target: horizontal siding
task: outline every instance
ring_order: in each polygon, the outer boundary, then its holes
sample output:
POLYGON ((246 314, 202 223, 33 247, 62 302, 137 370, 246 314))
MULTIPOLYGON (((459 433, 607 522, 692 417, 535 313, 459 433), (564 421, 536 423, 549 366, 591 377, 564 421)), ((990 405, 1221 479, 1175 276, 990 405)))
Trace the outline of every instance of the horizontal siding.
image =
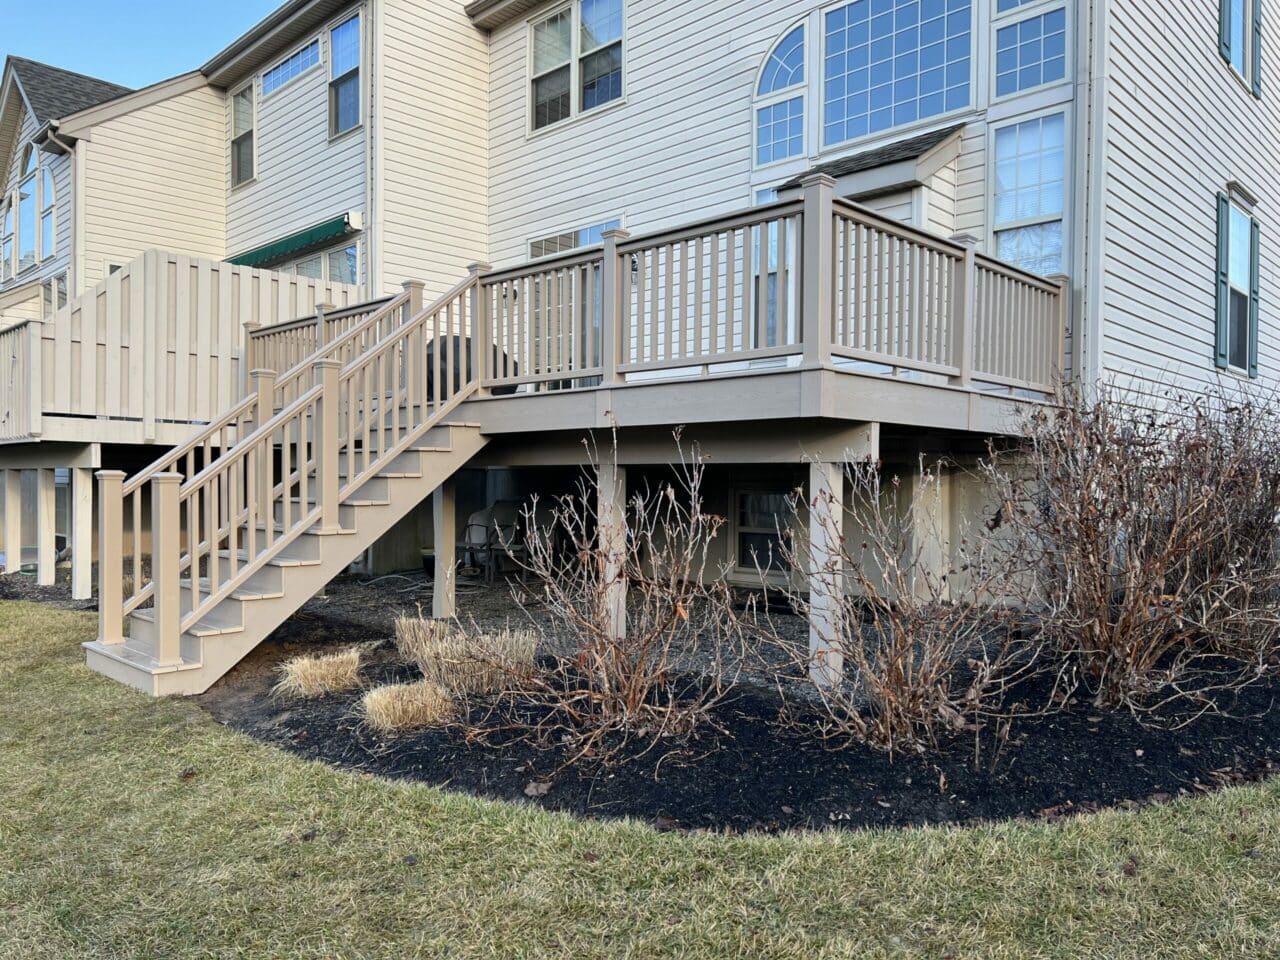
MULTIPOLYGON (((40 153, 40 164, 53 172, 56 195, 55 214, 55 248, 53 256, 36 264, 0 286, 0 292, 40 279, 58 275, 69 268, 73 222, 73 208, 71 184, 71 156, 40 153)), ((35 118, 23 106, 18 138, 12 155, 4 159, 4 197, 17 188, 21 158, 25 146, 37 132, 35 118)), ((36 316, 39 316, 40 302, 36 299, 36 316)))
POLYGON ((1217 36, 1217 5, 1173 0, 1162 8, 1112 3, 1109 62, 1111 108, 1107 120, 1108 175, 1105 182, 1104 279, 1102 358, 1105 376, 1155 390, 1157 381, 1195 390, 1215 382, 1214 331, 1216 234, 1216 195, 1235 179, 1260 199, 1256 214, 1262 225, 1260 369, 1272 386, 1280 372, 1280 253, 1280 119, 1273 82, 1261 103, 1253 98, 1219 56, 1217 36))
POLYGON ((383 6, 382 141, 382 280, 385 290, 395 290, 406 278, 424 281, 429 299, 457 283, 470 263, 487 258, 488 141, 485 121, 488 101, 488 51, 486 39, 465 17, 463 0, 387 0, 383 6))
POLYGON ((185 93, 101 123, 93 129, 91 141, 84 144, 84 287, 92 286, 106 275, 107 264, 125 265, 148 248, 219 260, 226 255, 224 100, 222 93, 207 87, 185 93))
MULTIPOLYGON (((230 182, 230 165, 226 163, 227 217, 227 254, 233 256, 281 238, 348 211, 366 212, 366 141, 368 126, 367 109, 359 128, 335 140, 329 140, 328 94, 329 42, 327 27, 317 33, 321 48, 321 63, 264 98, 261 94, 260 76, 254 79, 257 101, 255 136, 257 155, 254 181, 232 189, 230 182)), ((225 97, 223 149, 229 156, 231 97, 225 97)), ((362 39, 367 43, 367 16, 362 19, 362 39)), ((363 80, 368 83, 367 55, 363 80)))

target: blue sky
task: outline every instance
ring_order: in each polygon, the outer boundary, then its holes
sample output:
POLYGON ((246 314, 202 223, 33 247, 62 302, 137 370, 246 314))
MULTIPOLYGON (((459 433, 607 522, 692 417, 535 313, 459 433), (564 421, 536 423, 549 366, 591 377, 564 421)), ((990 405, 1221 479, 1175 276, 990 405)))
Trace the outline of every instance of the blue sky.
POLYGON ((0 57, 15 54, 133 87, 141 87, 196 68, 284 1, 274 0, 126 0, 122 3, 99 0, 0 0, 0 21, 7 27, 0 41, 0 57))

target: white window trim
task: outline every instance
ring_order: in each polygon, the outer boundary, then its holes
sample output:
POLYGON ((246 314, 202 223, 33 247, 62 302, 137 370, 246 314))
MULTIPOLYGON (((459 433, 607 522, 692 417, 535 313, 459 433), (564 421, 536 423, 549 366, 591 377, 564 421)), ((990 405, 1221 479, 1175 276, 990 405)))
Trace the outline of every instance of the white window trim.
MULTIPOLYGON (((1250 96, 1254 96, 1253 90, 1254 72, 1254 49, 1255 39, 1253 29, 1253 21, 1255 10, 1255 6, 1261 0, 1244 0, 1245 7, 1244 11, 1245 17, 1243 42, 1244 48, 1243 53, 1244 71, 1239 70, 1229 57, 1220 57, 1226 68, 1245 89, 1250 96)), ((1264 8, 1262 12, 1265 19, 1267 12, 1264 8)), ((1264 21, 1264 31, 1267 25, 1264 21)), ((1265 57, 1265 48, 1263 53, 1265 57)))
POLYGON ((14 271, 13 276, 17 277, 38 268, 41 262, 40 253, 40 198, 39 194, 40 164, 37 154, 36 165, 32 172, 19 178, 13 195, 14 215, 14 271), (32 193, 34 205, 32 252, 32 261, 28 266, 22 266, 22 247, 24 239, 21 227, 21 201, 22 185, 30 181, 33 185, 32 193))
POLYGON ((793 22, 783 30, 762 58, 753 83, 751 119, 752 136, 751 159, 753 168, 759 170, 773 170, 785 164, 793 164, 806 159, 810 153, 811 133, 809 121, 810 89, 810 79, 813 72, 811 35, 813 28, 811 14, 793 22), (800 152, 793 156, 763 164, 758 163, 759 137, 758 113, 761 109, 794 99, 797 95, 801 98, 802 122, 802 140, 800 152), (803 54, 802 71, 800 80, 785 88, 761 96, 758 91, 766 69, 779 46, 797 28, 803 28, 803 54))
POLYGON ((58 254, 57 234, 58 226, 57 197, 58 190, 53 169, 40 162, 37 168, 39 179, 39 191, 37 211, 37 231, 38 239, 37 262, 42 262, 46 260, 56 258, 58 254), (43 252, 45 236, 44 231, 44 218, 47 213, 50 218, 50 251, 46 256, 43 252), (46 170, 53 195, 50 201, 45 196, 45 176, 46 170))
MULTIPOLYGON (((1250 381, 1249 369, 1251 348, 1250 341, 1250 312, 1252 304, 1252 292, 1246 280, 1246 286, 1242 288, 1231 282, 1229 269, 1227 280, 1228 295, 1227 310, 1228 344, 1226 373, 1250 381), (1231 291, 1243 293, 1246 302, 1245 345, 1246 366, 1242 367, 1231 362, 1230 339, 1231 307, 1231 291)), ((1232 211, 1238 211, 1245 216, 1250 228, 1257 218, 1252 205, 1242 202, 1241 195, 1228 187, 1226 194, 1228 201, 1227 260, 1230 265, 1231 240, 1230 215, 1232 211)), ((1247 234, 1245 240, 1246 246, 1252 242, 1247 234)), ((1249 261, 1252 269, 1252 257, 1250 252, 1249 261)))
POLYGON ((256 76, 228 93, 228 135, 227 148, 228 180, 231 190, 235 191, 257 182, 259 172, 258 102, 259 98, 256 76), (246 90, 251 90, 252 124, 253 147, 252 152, 253 169, 252 176, 242 181, 236 182, 232 149, 236 138, 235 131, 235 98, 246 90))
POLYGON ((337 141, 352 135, 363 128, 366 117, 367 52, 365 46, 367 31, 363 8, 348 12, 325 25, 321 62, 326 69, 326 126, 329 142, 337 141), (359 61, 354 70, 357 75, 359 117, 355 124, 339 132, 334 131, 333 84, 338 78, 332 74, 333 52, 332 32, 352 20, 358 20, 358 39, 359 61))
POLYGON ((0 231, 4 231, 4 219, 6 215, 12 214, 12 229, 7 233, 0 232, 0 256, 3 256, 3 246, 6 241, 11 244, 9 256, 0 265, 0 283, 6 282, 16 275, 17 224, 16 195, 12 192, 0 195, 0 231))
POLYGON ((325 64, 325 45, 321 36, 313 36, 307 41, 301 44, 286 55, 276 60, 272 66, 262 71, 257 78, 261 86, 263 101, 268 100, 297 81, 313 72, 321 70, 325 64), (282 83, 269 92, 265 90, 265 81, 266 75, 313 45, 317 45, 317 58, 316 62, 282 83))
POLYGON ((560 130, 578 121, 626 105, 629 88, 628 65, 629 38, 628 33, 627 0, 622 0, 622 32, 619 39, 584 51, 580 49, 581 0, 569 0, 526 20, 526 69, 525 73, 526 139, 536 138, 554 130, 560 130), (569 67, 570 73, 570 112, 568 117, 540 128, 534 128, 535 111, 533 87, 535 79, 553 71, 549 70, 539 74, 534 73, 534 27, 564 11, 570 10, 571 38, 569 67), (621 65, 622 93, 620 97, 603 104, 584 110, 580 108, 580 60, 591 53, 620 42, 622 47, 621 65))
POLYGON ((1063 0, 1045 0, 1009 11, 997 17, 994 13, 995 0, 990 0, 993 12, 988 39, 990 69, 989 73, 988 104, 993 107, 1045 90, 1060 87, 1069 87, 1073 82, 1075 30, 1074 4, 1064 4, 1063 0), (1057 9, 1063 9, 1065 14, 1064 39, 1064 74, 1062 78, 1042 83, 1002 95, 997 95, 997 35, 1000 30, 1051 12, 1057 9))
MULTIPOLYGON (((983 34, 978 18, 980 10, 989 9, 985 4, 971 0, 969 105, 861 136, 830 143, 825 142, 826 119, 825 68, 813 72, 809 87, 817 98, 817 109, 812 111, 817 117, 816 134, 817 154, 823 154, 846 151, 851 145, 871 144, 879 140, 890 142, 908 138, 916 131, 955 122, 957 118, 980 113, 983 106, 981 102, 979 64, 985 64, 990 58, 990 48, 983 49, 981 38, 983 34)), ((811 31, 809 55, 823 58, 818 63, 825 65, 826 17, 829 12, 847 5, 850 0, 839 0, 814 11, 817 21, 817 28, 811 31)))
POLYGON ((1066 103, 1055 104, 1022 114, 1002 118, 998 123, 989 123, 986 133, 986 148, 987 163, 985 194, 987 218, 985 245, 991 256, 996 256, 998 233, 1019 228, 1062 221, 1062 272, 1069 275, 1071 271, 1073 251, 1073 231, 1069 214, 1073 207, 1076 151, 1071 148, 1071 140, 1074 127, 1074 117, 1071 105, 1066 103), (995 144, 998 131, 1028 121, 1054 115, 1062 114, 1064 127, 1063 198, 1061 215, 1027 218, 996 224, 995 209, 996 182, 995 144))

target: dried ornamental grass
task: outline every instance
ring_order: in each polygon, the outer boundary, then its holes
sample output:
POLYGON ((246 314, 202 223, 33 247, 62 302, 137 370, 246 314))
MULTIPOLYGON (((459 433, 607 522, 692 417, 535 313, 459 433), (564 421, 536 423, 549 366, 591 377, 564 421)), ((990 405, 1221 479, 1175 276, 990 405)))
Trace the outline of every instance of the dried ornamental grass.
POLYGON ((426 679, 455 695, 495 693, 509 688, 513 683, 528 678, 533 672, 538 637, 533 631, 509 630, 471 635, 449 622, 407 617, 396 620, 396 646, 402 655, 416 664, 426 679))
POLYGON ((370 690, 362 698, 361 711, 366 721, 375 729, 383 733, 443 725, 455 716, 455 705, 448 693, 437 684, 424 680, 408 683, 387 685, 370 690))
POLYGON ((281 678, 273 689, 276 694, 289 697, 312 698, 359 687, 361 683, 360 675, 362 652, 357 646, 334 654, 297 656, 287 661, 280 668, 281 678))

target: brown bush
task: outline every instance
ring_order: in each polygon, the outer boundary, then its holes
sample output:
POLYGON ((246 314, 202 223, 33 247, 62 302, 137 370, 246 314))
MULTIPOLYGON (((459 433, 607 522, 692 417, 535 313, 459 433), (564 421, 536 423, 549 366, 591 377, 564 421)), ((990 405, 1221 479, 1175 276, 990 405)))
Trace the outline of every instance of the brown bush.
POLYGON ((1214 692, 1252 682, 1271 670, 1280 638, 1280 424, 1272 399, 1220 393, 1193 399, 1170 393, 1158 399, 1111 387, 1089 402, 1072 393, 1029 418, 1029 445, 993 460, 989 471, 1005 502, 999 516, 1011 551, 1028 569, 1026 605, 1039 613, 1045 642, 1080 668, 1080 678, 1097 703, 1149 712, 1174 704, 1197 711, 1214 707, 1214 692))
POLYGON ((533 671, 538 638, 536 633, 526 630, 479 631, 466 629, 451 621, 428 620, 419 616, 398 618, 395 625, 395 644, 402 656, 416 664, 425 679, 455 695, 492 694, 526 681, 533 671))
POLYGON ((380 732, 394 732, 443 725, 455 718, 456 707, 448 692, 430 681, 422 680, 408 683, 386 685, 369 690, 361 700, 360 710, 366 722, 380 732))
POLYGON ((274 693, 285 697, 313 698, 336 692, 353 689, 361 685, 360 673, 362 658, 360 647, 353 647, 338 653, 322 655, 307 655, 295 657, 282 664, 280 668, 281 677, 273 689, 274 693))

